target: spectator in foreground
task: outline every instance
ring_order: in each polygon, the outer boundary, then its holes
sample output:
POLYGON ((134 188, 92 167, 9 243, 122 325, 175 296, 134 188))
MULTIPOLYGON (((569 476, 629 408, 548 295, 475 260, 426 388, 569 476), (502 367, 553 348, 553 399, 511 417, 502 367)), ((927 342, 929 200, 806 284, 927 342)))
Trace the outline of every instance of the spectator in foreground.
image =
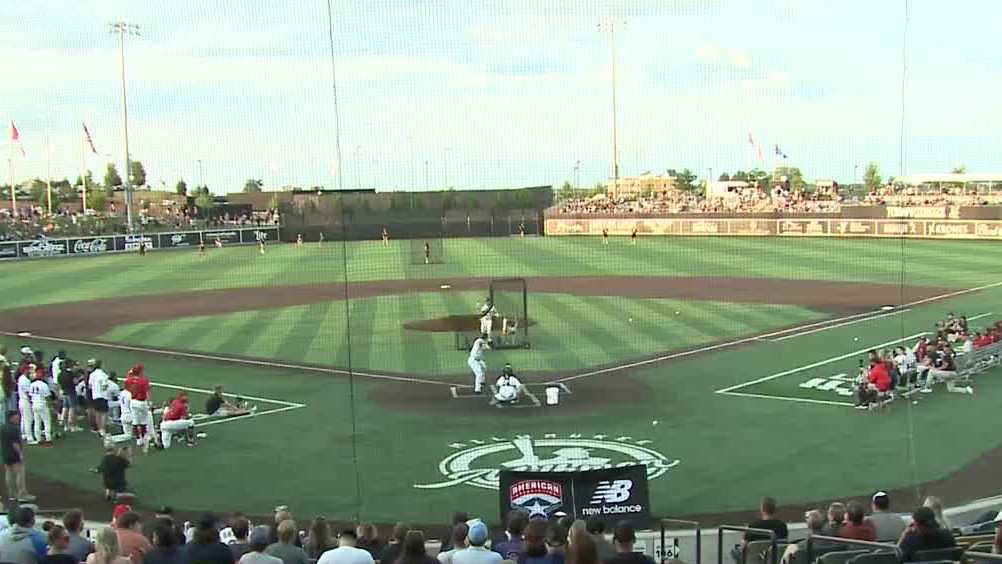
POLYGON ((270 528, 265 526, 257 526, 251 531, 249 537, 249 543, 250 551, 240 558, 239 564, 282 564, 282 560, 269 555, 265 552, 269 546, 270 534, 270 528))
POLYGON ((993 545, 992 552, 994 554, 1002 554, 1002 511, 1000 511, 993 521, 996 523, 996 532, 993 545))
POLYGON ((380 555, 381 545, 378 535, 378 531, 374 524, 367 522, 358 525, 356 529, 357 547, 370 553, 373 559, 380 555))
POLYGON ((654 560, 642 553, 634 552, 634 545, 636 541, 636 537, 634 527, 626 521, 622 521, 614 528, 613 539, 617 553, 612 559, 605 561, 605 564, 654 564, 654 560))
POLYGON ((912 522, 903 533, 898 543, 898 547, 902 561, 911 562, 916 552, 924 550, 942 549, 955 547, 956 543, 950 531, 942 528, 937 524, 933 510, 927 507, 919 507, 912 515, 912 522))
POLYGON ((143 557, 143 564, 188 564, 188 554, 180 547, 176 529, 173 521, 168 518, 157 518, 152 529, 152 541, 154 548, 143 557))
POLYGON ((932 496, 927 496, 924 501, 923 506, 932 509, 936 519, 937 523, 940 527, 949 531, 952 529, 951 524, 944 514, 942 501, 938 497, 932 496))
POLYGON ((239 560, 242 556, 250 551, 248 536, 250 532, 250 521, 244 517, 238 517, 233 522, 231 528, 235 541, 227 546, 233 555, 235 560, 239 560))
POLYGON ((338 547, 323 553, 316 564, 375 564, 372 555, 367 551, 357 547, 358 539, 354 530, 347 529, 338 536, 338 547))
POLYGON ((70 540, 67 530, 62 525, 52 525, 48 532, 48 554, 41 560, 41 564, 77 564, 80 562, 73 555, 66 553, 70 540))
POLYGON ((522 535, 529 519, 525 512, 515 510, 510 512, 508 516, 505 538, 494 545, 493 550, 499 554, 505 559, 517 561, 518 557, 523 551, 522 535))
POLYGON ((847 512, 848 521, 840 529, 837 536, 844 538, 865 541, 875 541, 876 537, 876 530, 874 524, 865 518, 865 511, 863 505, 856 501, 848 503, 847 512))
POLYGON ((89 554, 93 553, 95 549, 93 543, 82 535, 83 531, 84 520, 82 511, 78 509, 74 509, 67 512, 63 517, 62 522, 69 536, 69 542, 66 553, 75 557, 77 562, 83 562, 89 554))
POLYGON ((214 564, 234 564, 235 558, 228 546, 220 542, 216 517, 210 513, 205 513, 199 520, 191 543, 187 544, 186 551, 187 561, 193 564, 209 563, 214 564))
POLYGON ((34 501, 35 497, 27 492, 25 476, 24 455, 22 440, 22 434, 20 426, 21 420, 20 413, 16 410, 6 411, 6 422, 0 429, 0 454, 3 460, 8 499, 16 499, 20 502, 29 502, 34 501))
POLYGON ((821 534, 825 536, 837 536, 839 530, 844 523, 846 510, 845 505, 840 502, 834 502, 829 505, 827 516, 827 521, 822 528, 821 534))
POLYGON ((33 529, 35 522, 34 511, 29 507, 22 506, 17 509, 12 516, 12 526, 0 538, 0 561, 15 564, 37 564, 46 553, 46 545, 40 534, 33 529))
POLYGON ((335 542, 331 539, 329 523, 322 517, 318 517, 313 520, 310 527, 309 536, 303 544, 303 548, 307 555, 311 559, 317 559, 323 554, 329 550, 335 548, 335 542))
POLYGON ((548 527, 547 521, 538 520, 534 520, 529 522, 525 529, 523 534, 524 548, 517 561, 518 564, 549 564, 548 552, 546 544, 546 538, 548 527))
POLYGON ((549 564, 564 564, 566 558, 567 538, 567 529, 558 522, 553 524, 548 528, 546 538, 546 545, 549 564))
POLYGON ((605 537, 605 524, 602 520, 592 517, 586 520, 586 530, 592 536, 597 548, 599 558, 603 563, 613 558, 617 555, 617 550, 605 537))
POLYGON ((379 562, 387 564, 393 564, 400 556, 402 549, 402 545, 406 533, 410 528, 407 523, 397 522, 394 527, 390 538, 387 544, 380 553, 379 562))
POLYGON ((120 554, 129 558, 135 564, 142 564, 144 555, 152 549, 150 542, 141 534, 141 519, 139 514, 130 510, 121 514, 115 521, 115 530, 117 534, 118 548, 120 554))
POLYGON ((121 554, 118 539, 118 531, 110 527, 106 527, 98 532, 95 541, 95 552, 89 555, 86 560, 86 564, 130 564, 132 561, 127 557, 121 554))
POLYGON ((569 537, 569 544, 565 561, 568 564, 600 564, 597 549, 593 537, 585 532, 584 534, 579 532, 569 537))
POLYGON ((425 543, 425 538, 423 532, 416 530, 406 532, 401 555, 396 562, 396 564, 437 564, 437 560, 431 557, 427 553, 425 543))
POLYGON ((472 520, 469 525, 469 529, 467 537, 467 548, 457 551, 452 558, 453 564, 500 564, 502 560, 501 556, 497 553, 488 549, 484 546, 488 538, 488 528, 481 520, 472 520))
MULTIPOLYGON (((777 540, 783 540, 788 538, 788 529, 786 523, 780 520, 775 517, 776 509, 776 500, 770 497, 762 497, 760 504, 760 518, 748 523, 749 528, 769 530, 774 532, 777 540)), ((735 562, 739 563, 743 561, 743 555, 748 543, 757 540, 768 540, 769 537, 759 533, 746 532, 740 544, 736 545, 732 551, 732 556, 735 562)))
POLYGON ((466 547, 466 541, 469 528, 465 523, 458 523, 453 528, 447 545, 451 547, 447 550, 440 552, 437 556, 438 561, 442 564, 453 564, 453 554, 466 547))
MULTIPOLYGON (((452 514, 452 519, 449 525, 449 530, 454 531, 456 526, 461 524, 465 525, 470 518, 466 512, 456 512, 452 514)), ((440 554, 446 552, 463 548, 463 545, 454 545, 451 538, 445 541, 441 547, 440 554)))
MULTIPOLYGON (((823 513, 819 510, 810 510, 805 515, 805 522, 807 529, 807 538, 818 535, 828 536, 824 532, 828 524, 823 513)), ((781 564, 789 564, 797 559, 797 554, 805 554, 807 540, 805 539, 788 545, 783 554, 781 560, 781 564)), ((815 542, 814 547, 818 546, 819 542, 815 542)))
POLYGON ((875 528, 876 537, 876 541, 881 542, 896 542, 900 537, 906 526, 904 519, 901 516, 890 511, 890 499, 887 493, 882 491, 877 491, 872 498, 872 513, 868 518, 875 528))
POLYGON ((98 468, 101 475, 105 491, 105 499, 110 500, 116 499, 121 494, 127 492, 126 471, 131 464, 131 450, 130 446, 120 447, 108 446, 98 468))
POLYGON ((285 520, 278 524, 277 529, 278 541, 267 547, 266 554, 279 558, 285 564, 308 564, 309 559, 304 550, 294 544, 294 538, 296 534, 295 522, 291 520, 285 520))

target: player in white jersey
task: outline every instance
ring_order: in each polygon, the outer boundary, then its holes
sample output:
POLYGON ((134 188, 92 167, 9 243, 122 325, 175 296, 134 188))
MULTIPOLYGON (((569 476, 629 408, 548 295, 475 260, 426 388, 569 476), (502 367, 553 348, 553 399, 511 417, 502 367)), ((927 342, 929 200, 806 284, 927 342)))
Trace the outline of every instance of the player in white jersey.
POLYGON ((107 391, 108 383, 108 374, 101 367, 101 361, 92 359, 89 363, 93 368, 88 378, 88 384, 91 394, 91 399, 88 405, 91 407, 93 415, 95 427, 99 435, 105 436, 105 423, 109 407, 107 391))
POLYGON ((29 441, 29 444, 40 442, 50 443, 52 439, 51 426, 51 414, 49 403, 52 393, 51 389, 46 382, 42 371, 38 371, 29 387, 30 406, 31 408, 33 437, 36 441, 29 441))
POLYGON ((484 352, 491 349, 487 341, 487 334, 484 333, 473 342, 468 359, 468 365, 473 372, 474 376, 474 393, 481 394, 485 378, 486 364, 483 358, 484 352))
POLYGON ((120 415, 119 420, 122 427, 122 432, 127 435, 132 432, 133 419, 132 406, 132 393, 127 389, 122 389, 119 392, 117 401, 120 415))
POLYGON ((109 412, 108 416, 111 421, 119 421, 121 417, 119 398, 121 389, 117 381, 117 375, 113 370, 109 375, 106 390, 109 412))
POLYGON ((517 403, 519 397, 523 391, 523 386, 514 373, 510 364, 506 364, 501 375, 496 382, 496 390, 492 403, 507 405, 517 403))
POLYGON ((32 364, 27 367, 28 373, 23 372, 18 376, 17 385, 18 409, 21 415, 20 428, 21 426, 22 439, 29 443, 34 442, 35 438, 32 432, 32 415, 30 401, 30 394, 31 378, 27 375, 35 372, 36 365, 32 364))

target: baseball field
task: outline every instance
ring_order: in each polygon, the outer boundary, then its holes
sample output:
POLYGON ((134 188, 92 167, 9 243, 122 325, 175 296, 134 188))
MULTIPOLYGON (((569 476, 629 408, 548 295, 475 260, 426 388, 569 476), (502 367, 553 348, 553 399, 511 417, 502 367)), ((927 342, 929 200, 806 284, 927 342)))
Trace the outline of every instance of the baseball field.
MULTIPOLYGON (((0 341, 13 350, 24 343, 51 355, 61 348, 79 360, 97 356, 121 375, 135 362, 144 363, 158 401, 187 389, 197 411, 215 384, 258 406, 253 417, 198 420, 206 436, 197 447, 139 455, 127 478, 141 505, 266 513, 278 503, 290 504, 298 514, 376 521, 441 522, 456 508, 497 519, 496 471, 533 461, 538 468, 567 469, 635 462, 648 464, 653 510, 661 516, 716 516, 753 509, 761 495, 774 495, 787 507, 892 489, 906 505, 927 491, 954 503, 987 494, 1002 456, 998 434, 1002 383, 994 370, 977 376, 973 397, 937 390, 874 412, 855 411, 850 394, 858 360, 870 349, 912 343, 949 312, 967 315, 973 328, 1002 317, 1002 248, 992 243, 874 239, 692 238, 612 238, 543 238, 445 239, 443 264, 415 264, 409 241, 271 245, 262 256, 255 247, 194 250, 11 262, 0 265, 0 341), (527 284, 530 348, 487 353, 489 381, 510 361, 531 394, 516 406, 500 408, 471 395, 467 353, 457 349, 450 318, 475 315, 493 278, 524 278, 527 284), (544 394, 551 385, 560 389, 559 405, 546 406, 544 394)), ((73 433, 51 448, 31 447, 28 453, 29 484, 48 506, 100 497, 101 480, 90 471, 102 455, 100 440, 88 433, 73 433)))

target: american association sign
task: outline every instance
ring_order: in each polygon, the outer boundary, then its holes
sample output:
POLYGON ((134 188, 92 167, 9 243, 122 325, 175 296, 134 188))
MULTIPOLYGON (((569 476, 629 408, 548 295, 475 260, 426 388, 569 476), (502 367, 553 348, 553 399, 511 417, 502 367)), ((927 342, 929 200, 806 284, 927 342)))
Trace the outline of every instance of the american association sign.
POLYGON ((574 434, 562 436, 549 433, 538 438, 528 435, 518 435, 513 438, 492 437, 488 440, 474 440, 448 445, 457 450, 439 462, 439 471, 445 479, 439 482, 413 485, 420 489, 440 489, 464 484, 494 491, 499 488, 499 474, 500 470, 555 472, 583 471, 641 464, 646 466, 649 480, 660 477, 680 463, 679 459, 671 459, 647 446, 652 442, 625 436, 616 437, 600 434, 589 436, 574 434))

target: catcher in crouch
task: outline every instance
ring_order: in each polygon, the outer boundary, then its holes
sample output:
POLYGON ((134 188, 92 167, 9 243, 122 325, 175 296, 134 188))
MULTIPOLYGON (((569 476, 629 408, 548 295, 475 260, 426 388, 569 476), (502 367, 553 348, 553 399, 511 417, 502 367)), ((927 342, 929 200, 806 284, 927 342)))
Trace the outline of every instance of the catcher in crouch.
POLYGON ((524 387, 515 375, 512 368, 511 364, 505 364, 501 374, 498 378, 495 384, 496 391, 491 403, 501 405, 509 405, 517 403, 524 391, 524 387))

